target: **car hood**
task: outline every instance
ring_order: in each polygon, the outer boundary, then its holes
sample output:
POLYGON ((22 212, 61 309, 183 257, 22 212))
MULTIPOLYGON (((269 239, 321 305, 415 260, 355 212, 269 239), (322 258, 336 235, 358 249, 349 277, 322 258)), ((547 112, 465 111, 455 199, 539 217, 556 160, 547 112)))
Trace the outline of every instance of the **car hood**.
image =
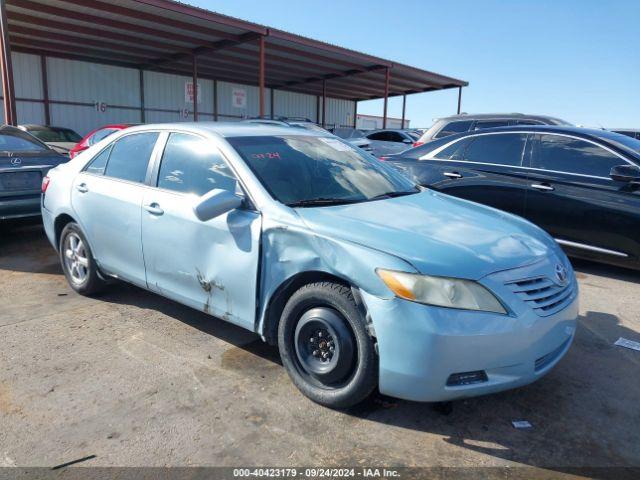
POLYGON ((322 235, 341 238, 400 257, 411 264, 421 273, 442 276, 477 279, 494 272, 529 264, 549 255, 557 248, 552 239, 539 228, 516 216, 491 208, 431 191, 425 191, 417 194, 382 200, 346 205, 297 209, 298 214, 312 231, 322 235))

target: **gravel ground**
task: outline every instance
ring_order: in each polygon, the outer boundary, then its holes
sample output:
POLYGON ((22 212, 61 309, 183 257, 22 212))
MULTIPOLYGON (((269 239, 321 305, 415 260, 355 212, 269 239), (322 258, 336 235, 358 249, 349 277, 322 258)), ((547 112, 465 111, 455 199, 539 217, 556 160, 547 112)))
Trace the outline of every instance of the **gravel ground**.
POLYGON ((245 466, 249 465, 436 466, 528 466, 556 469, 589 466, 640 466, 640 353, 612 345, 620 336, 640 342, 640 273, 583 262, 575 262, 581 289, 581 311, 575 344, 562 362, 545 379, 518 390, 453 403, 451 412, 437 406, 403 401, 377 395, 351 411, 335 412, 311 403, 293 387, 279 361, 277 350, 262 343, 258 337, 229 324, 137 288, 118 283, 97 298, 84 298, 74 293, 66 284, 55 255, 38 224, 0 226, 0 466, 52 466, 95 454, 84 466, 245 466), (511 420, 529 420, 534 428, 519 431, 512 427, 511 420))

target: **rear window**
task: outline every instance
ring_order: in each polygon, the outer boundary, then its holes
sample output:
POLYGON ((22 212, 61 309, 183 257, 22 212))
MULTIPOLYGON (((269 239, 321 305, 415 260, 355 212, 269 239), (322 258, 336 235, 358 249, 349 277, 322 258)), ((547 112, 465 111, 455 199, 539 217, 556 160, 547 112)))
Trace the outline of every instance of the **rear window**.
POLYGON ((43 142, 62 142, 75 143, 80 142, 82 138, 75 132, 73 130, 60 128, 59 129, 50 128, 46 129, 35 129, 28 132, 43 142))
POLYGON ((460 133, 468 131, 471 127, 473 121, 469 120, 463 121, 454 121, 449 123, 444 126, 441 130, 434 138, 440 138, 455 134, 456 133, 460 133))
POLYGON ((5 152, 47 152, 51 150, 45 145, 41 143, 29 134, 18 130, 13 130, 9 131, 5 130, 0 132, 0 151, 5 152))

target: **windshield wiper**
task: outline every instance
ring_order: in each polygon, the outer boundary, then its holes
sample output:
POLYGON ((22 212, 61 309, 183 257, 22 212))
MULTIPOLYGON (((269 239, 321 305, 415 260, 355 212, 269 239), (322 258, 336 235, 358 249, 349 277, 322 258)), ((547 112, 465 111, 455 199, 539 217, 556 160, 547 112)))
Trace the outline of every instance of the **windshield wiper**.
POLYGON ((368 199, 369 201, 387 198, 391 198, 409 195, 419 193, 419 190, 413 190, 411 191, 393 191, 380 194, 375 196, 368 199))
POLYGON ((319 197, 316 198, 301 200, 295 202, 287 203, 287 206, 292 207, 324 206, 333 205, 340 205, 344 204, 357 203, 365 200, 363 199, 349 199, 339 198, 319 197))

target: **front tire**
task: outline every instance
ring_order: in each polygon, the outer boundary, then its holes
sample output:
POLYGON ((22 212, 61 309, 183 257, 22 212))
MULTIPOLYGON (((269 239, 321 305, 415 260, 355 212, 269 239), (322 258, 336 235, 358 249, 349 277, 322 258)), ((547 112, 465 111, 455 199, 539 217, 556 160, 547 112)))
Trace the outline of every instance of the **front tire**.
POLYGON ((328 282, 320 282, 303 286, 291 296, 283 311, 278 330, 278 345, 283 364, 296 387, 306 396, 315 402, 331 408, 345 408, 355 405, 368 397, 377 385, 377 360, 373 341, 367 332, 364 320, 355 302, 350 288, 340 284, 328 282))
POLYGON ((103 288, 105 283, 98 275, 98 268, 87 240, 78 224, 74 222, 70 222, 64 228, 61 234, 59 243, 60 247, 59 252, 60 259, 65 276, 71 288, 80 294, 88 296, 98 292, 103 288))

